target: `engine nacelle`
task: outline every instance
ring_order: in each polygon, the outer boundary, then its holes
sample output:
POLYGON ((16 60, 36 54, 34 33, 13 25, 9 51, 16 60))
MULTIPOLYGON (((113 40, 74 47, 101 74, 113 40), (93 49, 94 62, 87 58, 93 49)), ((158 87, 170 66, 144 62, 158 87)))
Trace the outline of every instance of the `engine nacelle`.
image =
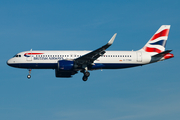
POLYGON ((62 69, 64 71, 73 70, 74 66, 74 61, 66 60, 59 60, 58 63, 58 68, 57 69, 61 71, 62 69))

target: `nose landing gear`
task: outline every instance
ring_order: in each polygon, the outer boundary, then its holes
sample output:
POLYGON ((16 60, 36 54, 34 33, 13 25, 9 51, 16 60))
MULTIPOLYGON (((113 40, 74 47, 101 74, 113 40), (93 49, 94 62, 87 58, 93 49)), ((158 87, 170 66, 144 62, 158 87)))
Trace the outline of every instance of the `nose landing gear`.
POLYGON ((31 77, 30 73, 31 75, 31 69, 29 69, 29 74, 27 76, 28 79, 32 78, 31 77))

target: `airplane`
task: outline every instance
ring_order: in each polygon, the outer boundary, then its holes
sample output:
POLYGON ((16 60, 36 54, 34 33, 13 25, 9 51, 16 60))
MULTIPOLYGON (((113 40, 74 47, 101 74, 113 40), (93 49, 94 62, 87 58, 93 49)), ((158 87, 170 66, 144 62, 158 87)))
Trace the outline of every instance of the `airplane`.
POLYGON ((7 61, 7 64, 12 67, 19 68, 24 68, 29 70, 29 74, 27 76, 28 79, 32 78, 31 77, 31 70, 34 69, 55 69, 55 73, 56 77, 68 78, 78 73, 78 71, 82 72, 84 74, 82 79, 84 80, 82 81, 87 81, 87 80, 90 75, 90 74, 89 70, 108 69, 120 69, 140 66, 165 60, 171 58, 175 57, 174 56, 171 52, 173 50, 166 50, 165 52, 166 41, 167 41, 170 28, 170 25, 162 25, 145 45, 142 49, 135 51, 106 51, 106 49, 112 45, 117 34, 117 33, 114 34, 107 44, 93 51, 35 51, 31 49, 30 51, 21 52, 17 54, 12 58, 7 61))

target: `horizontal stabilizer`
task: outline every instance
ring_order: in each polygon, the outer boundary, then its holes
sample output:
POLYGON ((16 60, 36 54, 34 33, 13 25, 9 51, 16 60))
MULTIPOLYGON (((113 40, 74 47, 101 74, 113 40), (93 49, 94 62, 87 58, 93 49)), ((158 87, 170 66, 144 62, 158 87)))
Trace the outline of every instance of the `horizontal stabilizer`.
POLYGON ((165 51, 160 53, 153 56, 151 57, 162 57, 166 54, 171 52, 173 50, 167 50, 165 51))
POLYGON ((172 58, 175 56, 171 53, 169 53, 173 50, 167 50, 163 52, 162 52, 151 57, 151 59, 150 63, 156 62, 164 60, 171 58, 172 58))

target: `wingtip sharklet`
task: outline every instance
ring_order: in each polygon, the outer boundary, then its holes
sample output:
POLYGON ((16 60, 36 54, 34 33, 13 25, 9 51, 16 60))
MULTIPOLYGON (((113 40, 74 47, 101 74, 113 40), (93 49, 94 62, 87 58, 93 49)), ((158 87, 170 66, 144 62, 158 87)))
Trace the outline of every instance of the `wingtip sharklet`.
POLYGON ((108 44, 111 45, 112 45, 117 34, 116 32, 110 40, 109 40, 108 44))

